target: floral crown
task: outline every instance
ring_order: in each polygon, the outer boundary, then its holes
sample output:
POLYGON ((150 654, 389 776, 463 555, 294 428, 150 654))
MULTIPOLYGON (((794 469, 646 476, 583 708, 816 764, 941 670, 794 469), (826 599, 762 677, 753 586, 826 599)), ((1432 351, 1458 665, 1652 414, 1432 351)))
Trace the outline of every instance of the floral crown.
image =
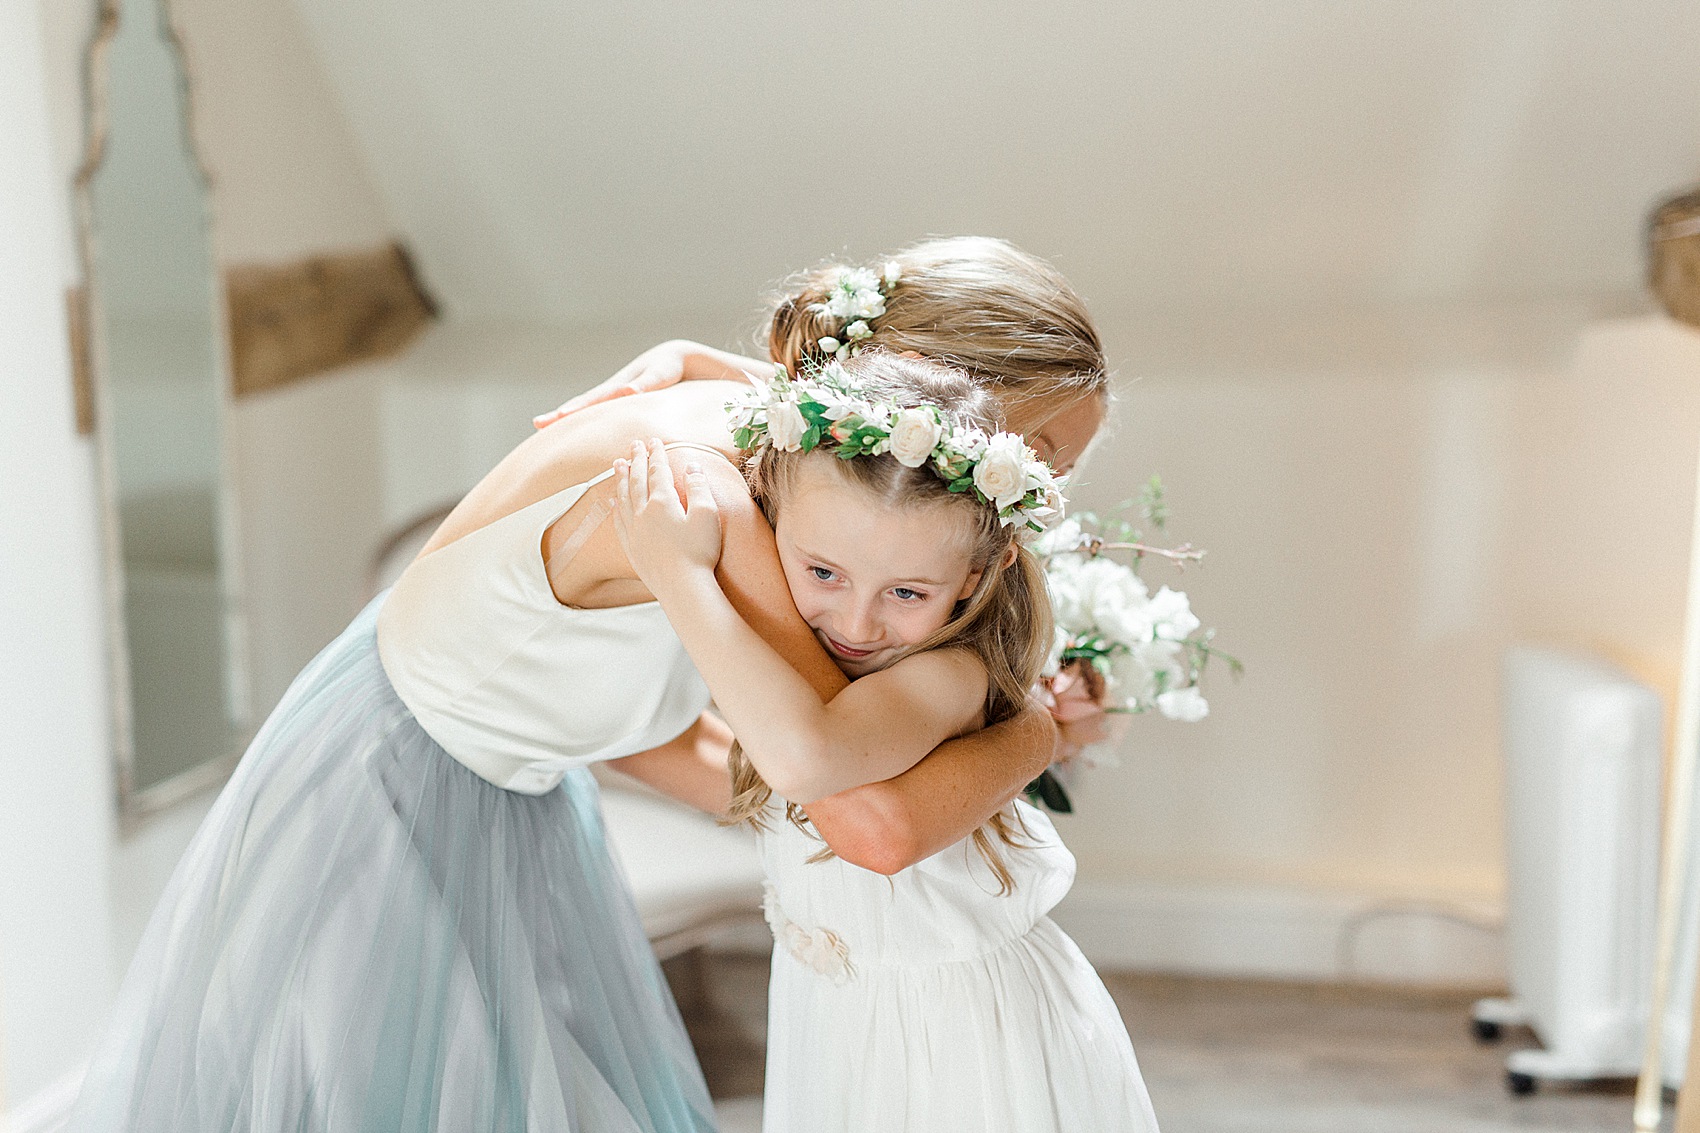
POLYGON ((882 276, 867 268, 840 268, 825 300, 808 305, 810 310, 838 322, 840 326, 837 335, 822 336, 816 342, 821 352, 842 361, 861 352, 861 342, 874 334, 870 321, 885 314, 885 296, 882 284, 888 288, 901 278, 901 266, 891 260, 884 265, 882 276))
POLYGON ((951 426, 939 406, 924 403, 904 406, 865 398, 836 359, 793 379, 782 366, 772 379, 741 394, 727 405, 735 444, 747 451, 769 446, 784 453, 826 448, 842 459, 890 454, 908 468, 929 465, 953 493, 970 492, 995 509, 1003 526, 1017 524, 1039 533, 1062 515, 1064 481, 1015 433, 988 434, 977 428, 951 426))

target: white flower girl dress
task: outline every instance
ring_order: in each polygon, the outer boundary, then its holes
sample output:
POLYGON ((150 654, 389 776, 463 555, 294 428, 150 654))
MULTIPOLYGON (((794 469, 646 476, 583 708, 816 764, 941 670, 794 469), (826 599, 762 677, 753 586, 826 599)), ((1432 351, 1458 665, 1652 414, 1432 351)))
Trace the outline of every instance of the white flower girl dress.
POLYGON ((1080 949, 1046 916, 1072 885, 1076 863, 1046 816, 1023 802, 1013 804, 1028 833, 1024 847, 999 846, 1016 885, 1012 894, 998 896, 998 881, 969 839, 888 878, 834 858, 810 863, 822 842, 771 811, 760 843, 769 884, 766 911, 776 941, 771 978, 764 1132, 781 1133, 1156 1133, 1158 1128, 1128 1035, 1113 1000, 1080 949))

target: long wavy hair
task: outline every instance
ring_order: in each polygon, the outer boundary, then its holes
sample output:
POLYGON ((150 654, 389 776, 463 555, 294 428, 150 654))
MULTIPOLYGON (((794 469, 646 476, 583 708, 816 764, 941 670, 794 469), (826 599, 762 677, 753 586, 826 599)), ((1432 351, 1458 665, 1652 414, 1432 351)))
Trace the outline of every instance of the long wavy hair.
MULTIPOLYGON (((765 447, 745 455, 744 469, 751 491, 770 523, 776 524, 794 489, 799 468, 807 461, 829 463, 848 482, 888 508, 924 506, 946 508, 963 524, 972 568, 981 572, 975 590, 956 604, 946 624, 903 654, 950 647, 970 651, 981 661, 989 678, 983 721, 990 726, 1020 712, 1045 661, 1052 637, 1052 617, 1042 569, 1034 556, 1018 543, 1018 527, 1001 525, 994 509, 967 493, 953 493, 929 467, 909 468, 889 455, 840 459, 829 451, 784 453, 765 447)), ((846 362, 845 370, 859 390, 873 399, 901 406, 938 405, 950 425, 995 431, 1001 426, 996 396, 967 372, 934 361, 908 358, 874 349, 846 362)), ((740 747, 734 745, 730 762, 734 794, 727 821, 764 825, 773 793, 740 747)), ((1019 820, 1006 809, 973 834, 975 845, 999 880, 1001 892, 1011 892, 1014 883, 994 840, 1019 847, 1019 820)), ((787 801, 787 817, 808 831, 803 809, 787 801)), ((812 861, 831 856, 825 847, 812 861)))

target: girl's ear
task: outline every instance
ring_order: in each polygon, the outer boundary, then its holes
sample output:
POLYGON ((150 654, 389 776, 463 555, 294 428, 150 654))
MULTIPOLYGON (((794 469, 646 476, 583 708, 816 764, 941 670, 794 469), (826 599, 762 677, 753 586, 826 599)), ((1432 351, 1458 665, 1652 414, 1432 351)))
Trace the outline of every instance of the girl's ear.
POLYGON ((1007 569, 1015 564, 1018 556, 1018 546, 1012 543, 1006 550, 999 569, 1007 569))

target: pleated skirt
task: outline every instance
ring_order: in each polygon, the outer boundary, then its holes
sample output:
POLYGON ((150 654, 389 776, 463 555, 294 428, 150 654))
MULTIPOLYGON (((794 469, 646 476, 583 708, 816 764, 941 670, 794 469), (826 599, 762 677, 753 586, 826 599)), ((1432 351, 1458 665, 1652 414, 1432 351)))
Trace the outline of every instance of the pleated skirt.
POLYGON ((498 789, 460 765, 425 733, 394 692, 378 660, 374 626, 380 597, 301 673, 255 740, 184 855, 145 932, 67 1129, 79 1133, 411 1133, 437 1130, 677 1133, 714 1128, 707 1089, 604 832, 594 779, 581 769, 551 793, 534 798, 498 789))
POLYGON ((1158 1125, 1127 1033, 1112 997, 1076 945, 1046 917, 1028 933, 973 959, 939 963, 864 964, 844 983, 835 983, 776 946, 771 982, 763 1133, 1158 1133, 1158 1125))

